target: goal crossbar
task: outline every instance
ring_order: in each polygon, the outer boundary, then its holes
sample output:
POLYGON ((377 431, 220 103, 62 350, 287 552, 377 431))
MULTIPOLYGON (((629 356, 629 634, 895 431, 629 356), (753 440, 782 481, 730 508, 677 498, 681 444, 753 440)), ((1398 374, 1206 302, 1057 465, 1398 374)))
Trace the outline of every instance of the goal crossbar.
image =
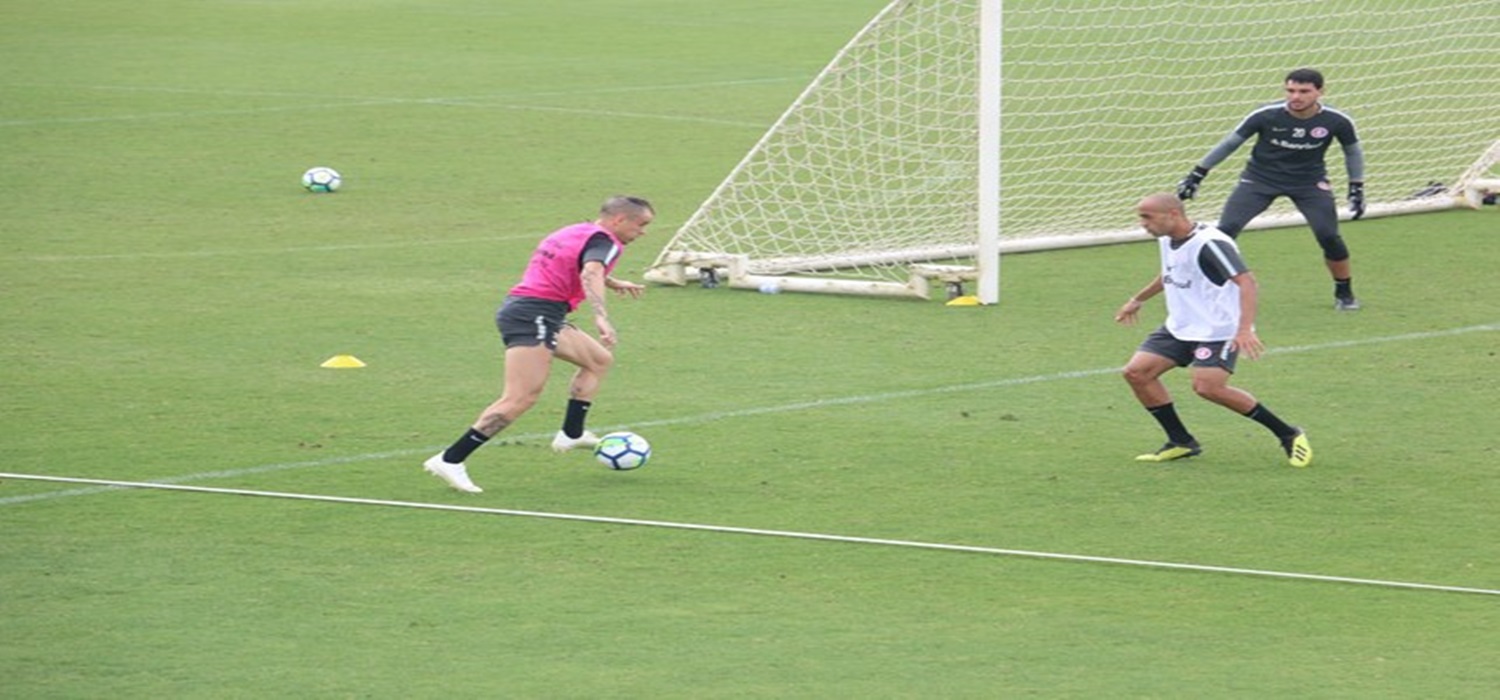
MULTIPOLYGON (((706 269, 735 287, 926 297, 933 281, 973 283, 986 305, 998 298, 999 263, 1004 254, 1148 240, 1133 222, 1134 205, 1145 194, 1172 190, 1180 177, 1254 107, 1280 98, 1280 78, 1291 68, 1313 65, 1329 76, 1324 101, 1355 116, 1366 155, 1367 218, 1477 206, 1498 157, 1500 73, 1493 68, 1493 47, 1500 44, 1500 16, 1491 0, 1434 0, 1419 7, 1396 0, 1227 0, 1050 3, 1042 0, 891 0, 833 56, 663 248, 645 278, 663 284, 689 284, 706 269), (1252 37, 1294 24, 1307 30, 1294 45, 1269 45, 1252 37)), ((1251 147, 1248 143, 1210 177, 1188 208, 1196 220, 1213 221, 1251 147)), ((1306 223, 1286 201, 1279 201, 1246 228, 1259 229, 1306 223)), ((1340 191, 1348 179, 1337 146, 1328 153, 1329 178, 1340 191)))

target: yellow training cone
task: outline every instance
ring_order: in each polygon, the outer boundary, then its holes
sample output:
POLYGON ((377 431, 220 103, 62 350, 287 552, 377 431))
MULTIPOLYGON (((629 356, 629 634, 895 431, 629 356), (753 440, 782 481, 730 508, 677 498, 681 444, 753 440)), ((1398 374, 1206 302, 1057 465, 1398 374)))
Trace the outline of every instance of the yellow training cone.
POLYGON ((337 355, 330 358, 321 364, 321 367, 328 368, 361 368, 367 365, 357 358, 351 355, 337 355))
POLYGON ((946 302, 946 306, 979 306, 980 302, 977 296, 960 296, 946 302))

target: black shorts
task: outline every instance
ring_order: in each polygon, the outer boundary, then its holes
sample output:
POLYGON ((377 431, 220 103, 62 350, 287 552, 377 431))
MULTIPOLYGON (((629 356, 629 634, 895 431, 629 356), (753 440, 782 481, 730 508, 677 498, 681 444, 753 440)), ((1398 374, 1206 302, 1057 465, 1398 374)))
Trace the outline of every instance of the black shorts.
POLYGON ((1250 221, 1268 209, 1276 197, 1289 197, 1320 241, 1338 236, 1337 204, 1329 183, 1326 178, 1313 183, 1294 185, 1279 185, 1267 184, 1242 175, 1231 192, 1223 208, 1217 227, 1235 239, 1250 221))
POLYGON ((1220 367, 1230 373, 1234 372, 1238 352, 1227 348, 1230 341, 1187 341, 1176 338, 1163 326, 1152 332, 1139 346, 1140 351, 1158 355, 1170 359, 1179 367, 1191 366, 1198 367, 1220 367))
POLYGON ((569 309, 568 303, 530 297, 508 296, 497 312, 495 321, 505 347, 521 346, 526 347, 543 345, 555 351, 558 333, 569 324, 566 319, 569 309))

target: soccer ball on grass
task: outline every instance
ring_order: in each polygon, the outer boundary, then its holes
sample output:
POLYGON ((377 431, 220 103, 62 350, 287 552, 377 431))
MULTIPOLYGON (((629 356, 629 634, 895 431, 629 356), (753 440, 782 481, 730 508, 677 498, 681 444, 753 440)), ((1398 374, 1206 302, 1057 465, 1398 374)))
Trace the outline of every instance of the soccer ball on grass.
POLYGON ((594 451, 596 458, 604 465, 615 470, 631 470, 644 466, 651 456, 651 445, 642 437, 633 432, 612 432, 601 437, 594 451))
POLYGON ((337 191, 341 185, 341 177, 339 173, 331 168, 319 166, 307 170, 302 177, 302 185, 308 190, 315 193, 331 193, 337 191))

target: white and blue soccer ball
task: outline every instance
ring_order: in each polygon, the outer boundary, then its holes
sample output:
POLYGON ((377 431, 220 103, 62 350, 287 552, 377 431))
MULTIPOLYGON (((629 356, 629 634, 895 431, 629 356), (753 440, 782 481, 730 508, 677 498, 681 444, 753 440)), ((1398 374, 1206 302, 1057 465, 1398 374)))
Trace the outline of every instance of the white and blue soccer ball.
POLYGON ((337 191, 341 185, 342 181, 341 175, 334 169, 327 167, 319 166, 307 170, 302 177, 302 184, 305 189, 315 193, 331 193, 337 191))
POLYGON ((632 470, 645 465, 651 456, 651 446, 646 439, 632 432, 623 431, 609 433, 601 437, 594 451, 596 458, 604 465, 615 470, 632 470))

